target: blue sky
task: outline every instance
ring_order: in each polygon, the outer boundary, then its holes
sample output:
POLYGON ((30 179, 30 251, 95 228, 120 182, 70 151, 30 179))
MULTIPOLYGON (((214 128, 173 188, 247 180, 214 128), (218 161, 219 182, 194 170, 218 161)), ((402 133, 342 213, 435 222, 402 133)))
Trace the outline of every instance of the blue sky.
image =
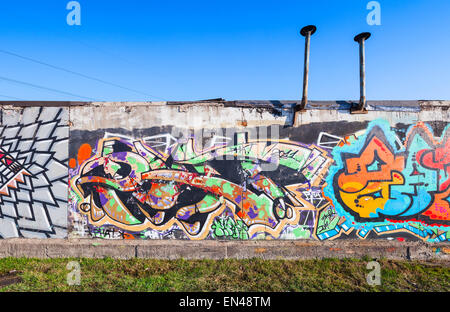
POLYGON ((312 38, 309 99, 314 100, 346 100, 359 99, 358 45, 352 39, 358 33, 369 30, 373 35, 366 43, 367 100, 404 100, 433 99, 450 100, 450 0, 381 0, 381 26, 369 26, 366 21, 367 13, 367 0, 331 1, 320 0, 308 1, 263 1, 229 0, 225 1, 81 0, 81 26, 69 26, 66 22, 68 0, 0 1, 0 49, 61 67, 152 95, 145 95, 93 81, 0 53, 0 76, 70 93, 75 95, 65 95, 0 80, 0 94, 27 100, 84 100, 88 98, 109 101, 144 100, 195 100, 221 97, 228 100, 271 99, 301 99, 304 40, 299 34, 299 28, 314 23, 319 29, 312 38))

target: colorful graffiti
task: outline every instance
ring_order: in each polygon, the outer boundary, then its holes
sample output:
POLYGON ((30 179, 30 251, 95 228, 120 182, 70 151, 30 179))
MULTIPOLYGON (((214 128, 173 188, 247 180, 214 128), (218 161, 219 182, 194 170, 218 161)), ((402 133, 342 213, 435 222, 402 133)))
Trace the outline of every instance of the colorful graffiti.
POLYGON ((214 220, 214 222, 211 227, 213 231, 212 238, 228 238, 245 240, 250 239, 247 232, 248 228, 241 219, 236 220, 231 217, 227 217, 223 218, 219 217, 214 220))
POLYGON ((24 237, 29 238, 40 238, 67 237, 67 207, 68 171, 67 167, 69 131, 67 123, 68 111, 61 108, 40 108, 26 108, 21 114, 15 111, 1 112, 9 118, 4 118, 4 122, 0 130, 0 238, 24 237))
POLYGON ((410 127, 402 143, 386 121, 375 121, 370 124, 366 133, 351 144, 336 147, 332 153, 336 165, 331 167, 327 180, 328 184, 324 191, 339 215, 347 219, 344 223, 348 229, 359 228, 359 236, 364 237, 373 229, 379 232, 393 232, 405 229, 423 238, 436 235, 436 231, 445 232, 450 223, 449 190, 448 162, 450 149, 446 148, 449 143, 448 137, 450 133, 446 128, 441 138, 437 139, 432 135, 432 130, 422 123, 410 127))
POLYGON ((283 139, 268 138, 251 139, 247 131, 233 136, 214 135, 205 148, 201 138, 195 135, 179 138, 168 132, 158 133, 159 129, 133 131, 127 134, 104 132, 73 131, 69 142, 68 109, 52 107, 29 107, 21 111, 3 110, 0 131, 0 238, 23 237, 35 238, 74 237, 84 236, 111 239, 227 239, 231 240, 264 239, 307 239, 330 240, 341 238, 360 238, 419 239, 430 242, 450 241, 450 126, 443 122, 390 125, 386 120, 350 124, 334 133, 323 132, 319 125, 281 130, 283 139))
MULTIPOLYGON (((198 149, 195 135, 185 141, 179 140, 167 133, 140 138, 107 133, 92 147, 84 142, 79 143, 80 148, 71 162, 71 176, 70 183, 72 212, 82 223, 79 229, 94 237, 117 238, 238 239, 309 239, 328 240, 346 237, 372 238, 385 237, 404 239, 400 236, 435 242, 450 240, 450 127, 445 128, 437 138, 430 126, 420 123, 409 126, 392 127, 385 120, 377 120, 344 136, 319 132, 315 143, 302 143, 288 139, 268 139, 250 140, 246 133, 239 133, 234 138, 218 136, 214 137, 210 146, 198 149)), ((290 138, 298 129, 291 129, 285 137, 290 138)))
POLYGON ((203 239, 208 236, 214 223, 216 235, 222 232, 219 228, 220 222, 214 222, 215 218, 223 214, 226 208, 232 212, 233 222, 247 228, 249 238, 261 233, 277 237, 285 225, 298 223, 302 211, 316 208, 303 198, 301 190, 307 187, 318 186, 331 163, 331 159, 324 150, 314 145, 310 146, 282 140, 276 142, 249 140, 243 135, 237 135, 235 144, 220 143, 208 149, 196 151, 194 138, 190 139, 187 143, 174 145, 167 154, 157 150, 141 140, 130 141, 119 138, 107 138, 99 141, 96 155, 83 163, 78 173, 71 181, 72 189, 77 197, 77 204, 79 211, 88 216, 90 224, 97 226, 111 224, 135 233, 143 231, 149 228, 163 231, 178 225, 190 239, 203 239), (284 179, 265 168, 276 162, 277 172, 282 169, 285 174, 284 179))

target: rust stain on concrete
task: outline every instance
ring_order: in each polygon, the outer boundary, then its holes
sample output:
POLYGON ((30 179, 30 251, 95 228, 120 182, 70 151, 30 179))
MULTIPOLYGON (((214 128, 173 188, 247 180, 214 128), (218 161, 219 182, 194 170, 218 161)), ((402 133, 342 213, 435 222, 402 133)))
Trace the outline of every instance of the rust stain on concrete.
POLYGON ((268 250, 265 248, 256 248, 255 251, 255 253, 264 253, 268 250))

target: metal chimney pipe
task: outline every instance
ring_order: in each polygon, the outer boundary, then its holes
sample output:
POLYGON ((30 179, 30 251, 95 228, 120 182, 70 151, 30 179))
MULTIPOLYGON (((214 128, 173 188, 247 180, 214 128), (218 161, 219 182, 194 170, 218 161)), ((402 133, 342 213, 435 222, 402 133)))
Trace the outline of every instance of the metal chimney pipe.
POLYGON ((317 28, 313 25, 309 25, 301 28, 300 34, 305 37, 305 46, 304 65, 303 88, 303 94, 301 104, 295 107, 294 116, 294 125, 296 124, 297 114, 299 112, 305 111, 305 109, 308 99, 308 87, 309 67, 310 45, 310 40, 311 36, 316 32, 317 28))
POLYGON ((368 32, 363 32, 354 37, 354 41, 358 42, 359 44, 360 71, 360 99, 359 104, 356 108, 352 108, 351 111, 352 114, 362 114, 367 113, 366 107, 366 97, 365 66, 365 42, 372 34, 368 32))

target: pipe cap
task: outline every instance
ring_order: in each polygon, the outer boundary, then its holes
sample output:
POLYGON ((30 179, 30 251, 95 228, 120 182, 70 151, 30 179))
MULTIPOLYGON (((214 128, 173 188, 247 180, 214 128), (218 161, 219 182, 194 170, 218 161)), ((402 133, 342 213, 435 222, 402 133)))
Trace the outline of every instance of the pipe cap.
POLYGON ((354 41, 359 42, 363 41, 361 40, 366 40, 371 37, 371 33, 369 32, 364 32, 362 33, 361 33, 354 37, 354 41))
POLYGON ((303 27, 300 32, 301 35, 303 36, 307 36, 308 32, 309 33, 312 35, 316 32, 317 28, 317 27, 313 25, 309 25, 304 27, 303 27))

